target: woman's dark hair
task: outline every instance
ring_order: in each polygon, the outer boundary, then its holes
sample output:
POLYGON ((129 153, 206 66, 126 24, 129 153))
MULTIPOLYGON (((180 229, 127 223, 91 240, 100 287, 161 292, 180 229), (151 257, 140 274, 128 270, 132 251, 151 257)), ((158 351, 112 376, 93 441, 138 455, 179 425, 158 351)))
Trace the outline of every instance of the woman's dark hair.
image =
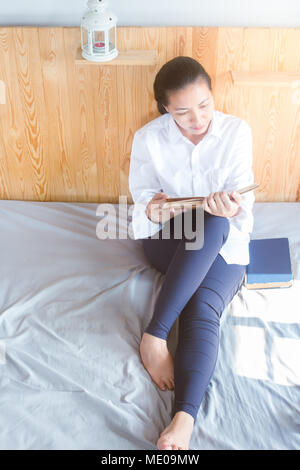
POLYGON ((155 77, 154 86, 154 96, 157 103, 157 107, 160 114, 166 114, 167 110, 163 107, 169 105, 169 92, 177 91, 199 80, 203 80, 207 85, 211 92, 212 90, 211 83, 211 79, 201 64, 191 57, 185 56, 178 56, 164 64, 155 77))

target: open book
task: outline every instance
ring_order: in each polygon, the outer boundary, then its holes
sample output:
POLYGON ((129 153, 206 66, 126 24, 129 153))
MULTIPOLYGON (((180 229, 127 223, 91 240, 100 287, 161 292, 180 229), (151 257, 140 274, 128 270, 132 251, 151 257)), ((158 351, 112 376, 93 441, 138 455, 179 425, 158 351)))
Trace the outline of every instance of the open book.
MULTIPOLYGON (((189 209, 199 207, 203 204, 204 197, 180 197, 178 198, 167 198, 166 201, 163 206, 165 208, 178 208, 183 206, 183 205, 189 209)), ((255 189, 260 185, 255 183, 236 191, 239 193, 242 194, 255 189)))

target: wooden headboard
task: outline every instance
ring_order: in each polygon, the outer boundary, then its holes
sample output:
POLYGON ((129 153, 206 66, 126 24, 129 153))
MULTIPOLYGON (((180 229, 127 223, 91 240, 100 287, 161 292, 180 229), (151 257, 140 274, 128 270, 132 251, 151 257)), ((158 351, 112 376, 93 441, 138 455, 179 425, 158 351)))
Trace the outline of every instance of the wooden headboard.
POLYGON ((127 203, 132 203, 128 182, 131 145, 134 132, 147 122, 159 116, 153 94, 153 84, 156 73, 165 62, 179 55, 191 56, 200 62, 211 76, 216 109, 246 119, 253 131, 253 152, 255 181, 260 183, 260 188, 255 191, 256 201, 300 201, 300 47, 300 28, 182 27, 118 27, 117 32, 117 46, 120 51, 139 50, 157 50, 157 62, 153 65, 106 65, 75 61, 80 42, 80 27, 5 27, 0 29, 0 199, 44 201, 94 202, 119 203, 119 195, 128 196, 127 203))

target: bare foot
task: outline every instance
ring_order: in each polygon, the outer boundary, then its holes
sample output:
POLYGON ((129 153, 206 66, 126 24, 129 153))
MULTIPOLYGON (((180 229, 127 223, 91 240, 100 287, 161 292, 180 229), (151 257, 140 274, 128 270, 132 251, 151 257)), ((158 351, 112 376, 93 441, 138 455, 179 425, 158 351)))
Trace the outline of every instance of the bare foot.
POLYGON ((176 413, 171 422, 160 435, 160 436, 157 442, 157 448, 160 450, 189 450, 189 444, 193 429, 194 425, 194 418, 190 414, 183 411, 180 411, 176 413))
POLYGON ((174 363, 173 358, 168 349, 166 340, 159 338, 147 333, 144 333, 140 344, 140 353, 143 364, 153 380, 161 390, 167 390, 165 388, 174 389, 174 363))

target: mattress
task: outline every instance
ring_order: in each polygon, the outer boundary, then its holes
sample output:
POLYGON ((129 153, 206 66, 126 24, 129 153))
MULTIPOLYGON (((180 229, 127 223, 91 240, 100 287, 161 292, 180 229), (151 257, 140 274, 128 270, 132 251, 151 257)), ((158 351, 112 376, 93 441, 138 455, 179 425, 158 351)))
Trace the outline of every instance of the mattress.
MULTIPOLYGON (((126 237, 126 231, 131 222, 130 212, 122 211, 116 204, 108 219, 117 225, 120 236, 105 239, 99 222, 104 220, 99 204, 89 203, 0 201, 1 228, 0 341, 0 449, 155 450, 158 436, 170 422, 174 391, 160 391, 144 368, 139 355, 139 345, 143 332, 151 317, 164 276, 149 264, 143 252, 141 241, 126 237)), ((249 291, 243 285, 221 316, 220 343, 216 369, 201 404, 189 449, 300 449, 300 433, 300 203, 254 203, 254 229, 250 238, 289 237, 294 282, 292 287, 249 291)), ((167 344, 173 356, 176 349, 178 323, 174 322, 167 344)))

